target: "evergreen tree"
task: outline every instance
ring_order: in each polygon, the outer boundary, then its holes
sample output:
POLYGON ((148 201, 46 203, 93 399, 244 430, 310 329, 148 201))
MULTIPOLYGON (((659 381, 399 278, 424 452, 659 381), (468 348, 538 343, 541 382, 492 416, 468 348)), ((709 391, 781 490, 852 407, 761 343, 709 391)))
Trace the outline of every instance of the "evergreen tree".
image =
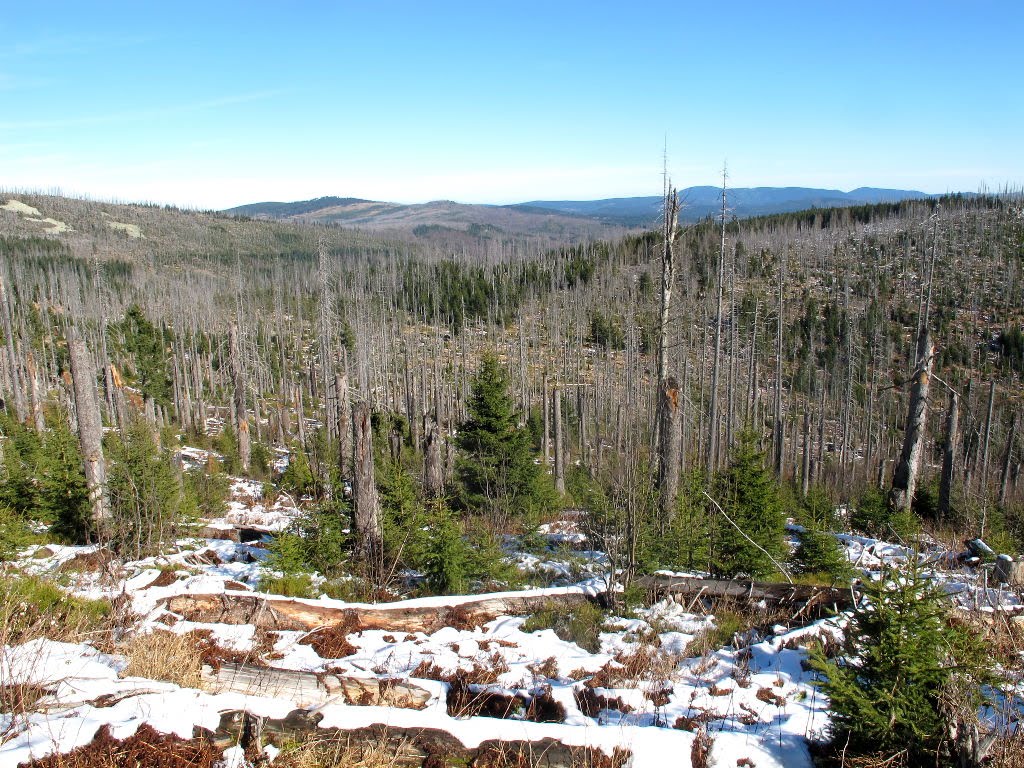
POLYGON ((556 499, 548 478, 534 462, 528 429, 518 424, 512 399, 509 394, 507 376, 493 354, 486 354, 472 383, 472 390, 468 405, 469 419, 460 426, 457 445, 462 451, 455 466, 460 489, 459 501, 463 509, 504 517, 527 518, 554 508, 556 499))
POLYGON ((949 764, 951 745, 946 741, 953 725, 962 732, 964 723, 949 722, 953 710, 975 713, 982 700, 981 685, 991 681, 991 667, 980 639, 968 629, 949 622, 949 597, 913 565, 909 573, 889 575, 864 585, 864 596, 844 630, 844 657, 828 661, 819 650, 812 653, 812 664, 825 676, 820 685, 830 698, 832 744, 849 756, 878 755, 885 757, 906 751, 905 765, 949 764), (952 697, 959 706, 948 706, 952 697))
POLYGON ((108 484, 112 517, 111 538, 115 549, 130 556, 141 557, 156 553, 173 538, 178 528, 187 521, 191 511, 182 480, 168 456, 161 454, 148 425, 137 420, 127 429, 123 439, 114 434, 109 435, 108 454, 111 462, 108 484))
POLYGON ((713 569, 718 575, 735 576, 742 574, 754 578, 766 577, 778 571, 772 559, 781 560, 785 551, 784 538, 785 522, 778 487, 772 474, 766 469, 764 454, 758 449, 755 435, 748 430, 741 434, 729 467, 717 474, 714 485, 716 499, 728 516, 747 536, 740 534, 733 525, 725 521, 718 523, 712 558, 713 569))
POLYGON ((799 545, 792 559, 798 573, 818 574, 835 582, 847 580, 852 577, 853 570, 839 542, 832 532, 838 528, 839 521, 835 511, 835 506, 824 489, 815 486, 808 494, 797 511, 797 520, 805 529, 799 534, 799 545))

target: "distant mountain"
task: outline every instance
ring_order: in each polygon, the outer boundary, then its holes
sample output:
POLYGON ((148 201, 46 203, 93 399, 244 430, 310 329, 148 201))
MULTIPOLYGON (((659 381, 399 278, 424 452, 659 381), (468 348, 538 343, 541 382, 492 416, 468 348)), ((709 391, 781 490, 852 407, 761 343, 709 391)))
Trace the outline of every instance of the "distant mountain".
MULTIPOLYGON (((612 228, 648 227, 658 221, 661 214, 661 196, 615 198, 585 201, 534 201, 510 205, 475 205, 441 201, 410 205, 331 196, 304 201, 254 203, 225 210, 226 214, 255 218, 327 223, 364 229, 406 232, 419 238, 452 240, 465 237, 495 239, 512 236, 532 236, 565 241, 610 235, 612 228)), ((730 215, 739 218, 803 210, 815 207, 840 207, 930 197, 924 192, 863 187, 850 191, 795 187, 759 187, 727 189, 727 204, 730 215)), ((681 190, 682 218, 691 222, 721 211, 721 189, 713 186, 695 186, 681 190)))
MULTIPOLYGON (((863 187, 847 192, 836 190, 796 187, 727 188, 727 205, 731 215, 741 218, 802 210, 814 207, 842 207, 871 203, 890 202, 930 197, 925 193, 912 190, 900 190, 863 187)), ((550 210, 593 218, 626 226, 646 226, 657 221, 661 214, 662 198, 657 196, 581 201, 533 201, 514 206, 532 210, 550 210)), ((680 190, 683 218, 691 221, 721 213, 721 187, 696 186, 680 190)))
POLYGON ((588 239, 609 237, 622 232, 624 225, 611 219, 583 216, 556 210, 518 206, 477 205, 441 201, 410 205, 365 200, 356 198, 322 197, 313 200, 292 202, 265 202, 245 205, 223 211, 228 215, 312 223, 327 223, 347 227, 403 234, 421 240, 443 241, 449 245, 468 240, 500 240, 527 237, 549 242, 573 242, 588 239))

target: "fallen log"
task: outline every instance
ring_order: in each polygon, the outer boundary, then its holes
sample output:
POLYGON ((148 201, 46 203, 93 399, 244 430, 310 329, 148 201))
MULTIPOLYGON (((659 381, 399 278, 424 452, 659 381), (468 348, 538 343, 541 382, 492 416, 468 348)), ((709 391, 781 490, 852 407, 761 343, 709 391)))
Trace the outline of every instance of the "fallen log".
POLYGON ((631 758, 630 751, 617 748, 612 756, 598 749, 564 744, 552 738, 529 741, 485 740, 476 747, 467 747, 451 733, 438 728, 406 728, 378 724, 350 730, 317 727, 322 715, 298 710, 281 719, 260 718, 238 710, 222 714, 216 733, 197 729, 197 737, 207 738, 220 748, 238 745, 247 750, 259 749, 265 743, 294 745, 314 737, 320 744, 336 743, 354 751, 388 756, 388 765, 398 768, 433 766, 468 765, 485 767, 527 765, 539 768, 623 768, 631 758))
POLYGON ((416 605, 416 600, 369 606, 340 607, 286 598, 268 597, 242 592, 229 591, 222 594, 186 594, 174 596, 161 601, 167 610, 189 621, 252 625, 272 630, 310 630, 319 627, 342 624, 351 632, 374 629, 410 633, 420 632, 433 633, 445 627, 468 629, 480 626, 498 617, 530 614, 549 606, 553 602, 567 607, 598 600, 598 596, 590 596, 579 593, 499 596, 487 595, 453 605, 416 605))
POLYGON ((712 600, 730 599, 739 601, 755 603, 762 601, 778 605, 792 605, 800 608, 802 614, 814 607, 834 606, 839 609, 850 607, 856 599, 856 592, 851 589, 810 585, 769 582, 709 579, 656 574, 637 578, 635 583, 646 590, 656 599, 668 596, 687 597, 694 601, 705 598, 712 600))
POLYGON ((432 695, 428 690, 403 680, 391 679, 363 678, 260 667, 241 663, 224 663, 217 669, 205 664, 201 672, 201 687, 211 693, 234 692, 249 695, 282 698, 294 702, 300 709, 311 709, 335 699, 354 705, 395 707, 406 709, 424 709, 432 695))

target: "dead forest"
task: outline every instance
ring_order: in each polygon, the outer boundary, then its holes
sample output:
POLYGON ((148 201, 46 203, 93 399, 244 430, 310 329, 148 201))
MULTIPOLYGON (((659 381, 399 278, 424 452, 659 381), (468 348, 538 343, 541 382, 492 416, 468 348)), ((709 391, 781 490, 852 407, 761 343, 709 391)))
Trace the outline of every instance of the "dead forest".
MULTIPOLYGON (((592 523, 616 530, 603 542, 629 574, 644 570, 636 552, 643 525, 663 528, 679 515, 724 528, 728 514, 702 487, 748 435, 793 503, 819 489, 848 510, 873 491, 934 529, 962 537, 995 537, 1006 550, 1021 542, 1021 378, 1024 373, 1024 207, 1012 196, 965 196, 733 220, 725 189, 721 216, 679 226, 674 195, 667 196, 664 226, 606 242, 536 243, 491 235, 455 245, 341 229, 229 218, 214 214, 23 195, 18 198, 69 230, 47 235, 16 211, 0 211, 0 388, 11 419, 42 433, 47 414, 61 413, 78 435, 94 523, 106 516, 102 435, 143 419, 169 451, 230 429, 237 442, 238 474, 266 477, 273 448, 307 454, 314 498, 351 505, 361 546, 372 559, 382 547, 374 456, 398 461, 428 497, 449 495, 458 458, 455 446, 482 358, 493 352, 505 374, 518 422, 530 429, 532 453, 558 491, 560 507, 588 510, 596 486, 614 513, 592 523), (111 219, 136 226, 138 235, 106 225, 111 219)), ((516 530, 538 521, 496 515, 492 527, 516 530)))

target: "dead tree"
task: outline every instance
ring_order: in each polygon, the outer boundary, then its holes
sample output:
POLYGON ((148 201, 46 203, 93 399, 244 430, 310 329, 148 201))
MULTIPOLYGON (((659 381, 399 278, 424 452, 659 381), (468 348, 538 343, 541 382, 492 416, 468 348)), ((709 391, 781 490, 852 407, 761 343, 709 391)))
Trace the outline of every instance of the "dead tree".
POLYGON ((1015 439, 1017 414, 1013 413, 1011 416, 1011 421, 1003 461, 1000 486, 999 501, 999 505, 1004 507, 1006 503, 1013 451, 1013 447, 1015 439))
POLYGON ((556 491, 560 494, 565 494, 565 463, 563 429, 561 410, 561 389, 555 385, 552 393, 553 401, 554 441, 554 479, 556 491))
POLYGON ((710 479, 718 465, 719 441, 719 433, 718 394, 720 377, 722 316, 724 296, 726 241, 726 173, 723 168, 723 178, 721 212, 721 243, 718 268, 718 293, 715 317, 714 352, 710 390, 709 419, 709 438, 707 458, 707 474, 710 479))
POLYGON ((423 483, 424 491, 429 498, 438 498, 443 493, 444 479, 443 442, 439 427, 433 419, 428 418, 424 433, 423 446, 424 461, 423 472, 423 483))
POLYGON ((942 467, 940 481, 938 517, 940 524, 947 520, 951 511, 952 494, 955 482, 956 470, 956 459, 959 448, 959 395, 951 389, 948 413, 946 423, 946 432, 944 446, 942 467))
POLYGON ((660 416, 659 439, 659 469, 658 482, 660 507, 664 520, 669 521, 674 516, 679 487, 682 434, 680 427, 680 392, 676 378, 670 375, 662 383, 660 393, 659 412, 660 416))
POLYGON ((247 418, 246 391, 245 379, 239 350, 237 325, 233 322, 229 327, 229 352, 233 391, 233 407, 238 443, 240 465, 243 472, 247 473, 250 467, 251 449, 249 429, 247 418))
POLYGON ((10 302, 4 275, 0 270, 0 321, 3 325, 8 360, 9 384, 17 418, 22 424, 28 420, 28 410, 18 357, 16 350, 12 322, 10 302))
POLYGON ((335 411, 337 417, 338 455, 339 469, 342 477, 346 478, 350 477, 350 462, 352 454, 352 431, 350 427, 351 409, 348 380, 347 374, 337 373, 335 377, 335 396, 336 400, 335 411))
POLYGON ((378 552, 382 534, 378 497, 375 481, 370 405, 364 401, 353 405, 352 410, 353 444, 353 492, 355 504, 355 524, 358 540, 357 546, 360 555, 366 562, 373 563, 378 552))
POLYGON ((666 191, 664 206, 661 295, 658 352, 658 415, 656 428, 658 435, 658 481, 661 510, 666 519, 670 519, 674 511, 679 482, 681 441, 679 405, 680 393, 676 378, 668 372, 668 335, 669 317, 675 274, 674 243, 678 224, 679 204, 675 190, 671 187, 666 191))
POLYGON ((67 335, 79 439, 83 459, 84 471, 92 513, 92 521, 98 533, 102 534, 110 516, 106 487, 106 475, 102 444, 102 427, 94 364, 85 342, 73 326, 68 328, 67 335))
POLYGON ((918 474, 924 450, 924 443, 927 412, 927 400, 934 358, 932 341, 927 326, 922 324, 918 337, 915 372, 912 379, 906 427, 902 450, 894 470, 892 488, 889 499, 894 508, 909 511, 914 497, 918 474))

